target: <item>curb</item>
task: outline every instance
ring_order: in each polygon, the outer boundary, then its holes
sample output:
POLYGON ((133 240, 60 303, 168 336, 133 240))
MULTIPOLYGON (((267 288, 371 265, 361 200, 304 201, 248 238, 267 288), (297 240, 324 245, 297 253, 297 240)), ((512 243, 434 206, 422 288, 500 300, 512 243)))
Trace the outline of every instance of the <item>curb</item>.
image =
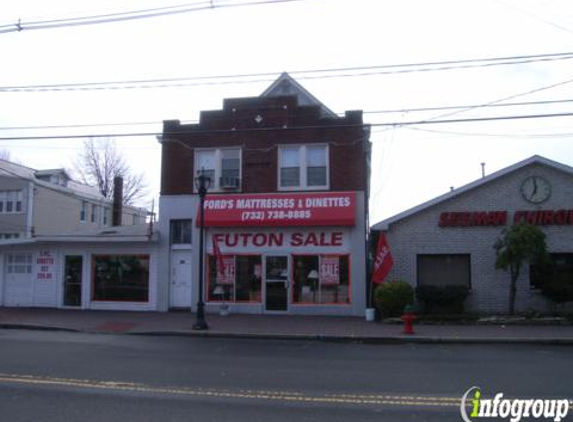
POLYGON ((54 326, 36 325, 32 324, 7 324, 3 323, 5 324, 0 324, 0 329, 15 329, 35 331, 50 331, 73 332, 82 332, 82 330, 77 329, 60 327, 54 326))
POLYGON ((223 339, 281 340, 316 341, 339 343, 356 343, 378 345, 423 344, 462 344, 519 345, 558 345, 569 346, 573 345, 573 338, 546 338, 542 339, 497 337, 475 337, 469 338, 425 336, 389 336, 371 337, 367 336, 304 334, 275 334, 253 333, 243 333, 216 331, 134 331, 118 332, 85 330, 52 326, 48 326, 29 324, 5 324, 0 324, 0 329, 14 329, 42 331, 53 331, 110 335, 152 336, 163 337, 189 337, 223 339))
POLYGON ((532 339, 530 338, 494 338, 496 337, 468 338, 428 337, 429 336, 419 337, 391 336, 379 337, 357 336, 341 336, 310 334, 272 334, 250 333, 209 332, 203 331, 153 332, 154 331, 142 332, 128 332, 124 334, 132 335, 169 336, 211 338, 246 339, 263 340, 284 340, 317 341, 340 343, 387 344, 499 344, 515 344, 560 345, 573 345, 573 338, 532 339))

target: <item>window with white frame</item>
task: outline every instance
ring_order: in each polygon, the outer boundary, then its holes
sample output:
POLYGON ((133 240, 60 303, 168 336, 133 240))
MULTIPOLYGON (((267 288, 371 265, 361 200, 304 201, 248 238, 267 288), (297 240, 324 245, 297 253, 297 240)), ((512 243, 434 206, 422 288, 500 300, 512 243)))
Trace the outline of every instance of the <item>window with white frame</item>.
POLYGON ((192 219, 175 219, 170 221, 170 232, 171 244, 191 244, 192 234, 192 219))
POLYGON ((86 201, 82 201, 80 212, 80 220, 81 222, 85 222, 86 220, 87 211, 87 207, 88 205, 86 201))
POLYGON ((328 145, 301 145, 299 146, 284 146, 279 148, 279 190, 302 189, 325 189, 329 187, 329 181, 328 176, 329 172, 328 145))
POLYGON ((106 207, 103 207, 102 210, 102 222, 103 226, 107 226, 109 221, 109 217, 110 209, 106 207))
POLYGON ((240 149, 222 149, 221 152, 221 174, 220 187, 238 187, 238 181, 240 177, 241 160, 240 159, 240 149))
POLYGON ((16 239, 20 237, 20 234, 18 233, 0 233, 0 240, 16 239))
POLYGON ((195 176, 202 174, 210 179, 210 190, 236 189, 240 187, 241 167, 241 150, 238 148, 225 148, 221 149, 196 150, 195 155, 195 166, 196 172, 195 176))
POLYGON ((32 254, 6 254, 7 267, 6 272, 9 274, 32 274, 32 254))
POLYGON ((23 212, 23 192, 20 190, 8 190, 6 191, 0 191, 0 213, 19 213, 23 212))
POLYGON ((97 222, 96 221, 97 205, 93 204, 92 203, 91 208, 90 221, 93 223, 97 222))

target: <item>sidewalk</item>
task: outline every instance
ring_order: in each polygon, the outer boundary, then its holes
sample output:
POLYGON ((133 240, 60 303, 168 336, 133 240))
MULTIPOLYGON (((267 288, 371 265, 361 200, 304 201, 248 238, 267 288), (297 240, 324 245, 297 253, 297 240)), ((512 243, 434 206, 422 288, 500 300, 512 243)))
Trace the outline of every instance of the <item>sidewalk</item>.
POLYGON ((463 343, 564 344, 573 345, 573 325, 502 325, 416 324, 414 335, 402 335, 402 325, 377 322, 366 322, 364 318, 315 316, 233 314, 226 316, 215 314, 206 314, 209 331, 195 331, 192 327, 195 321, 195 315, 188 312, 138 312, 46 309, 38 308, 12 308, 0 307, 0 328, 16 328, 46 330, 62 330, 90 333, 166 335, 272 339, 296 339, 363 342, 372 343, 402 343, 406 342, 429 343, 463 343))

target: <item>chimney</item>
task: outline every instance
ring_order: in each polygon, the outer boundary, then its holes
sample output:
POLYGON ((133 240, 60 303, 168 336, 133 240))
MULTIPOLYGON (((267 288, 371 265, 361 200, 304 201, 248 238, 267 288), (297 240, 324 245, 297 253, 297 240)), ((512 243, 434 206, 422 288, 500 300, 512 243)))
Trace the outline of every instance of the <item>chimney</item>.
POLYGON ((122 222, 122 214, 123 192, 123 178, 120 176, 116 176, 114 179, 113 202, 112 215, 112 226, 121 226, 122 222))

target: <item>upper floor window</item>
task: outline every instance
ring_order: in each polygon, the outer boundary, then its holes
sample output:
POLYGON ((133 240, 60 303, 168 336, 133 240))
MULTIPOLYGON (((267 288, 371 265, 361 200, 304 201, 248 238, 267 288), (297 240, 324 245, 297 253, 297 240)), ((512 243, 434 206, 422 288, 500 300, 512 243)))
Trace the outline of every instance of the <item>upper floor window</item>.
POLYGON ((105 207, 103 208, 102 209, 102 224, 105 226, 107 226, 109 221, 109 217, 110 209, 106 207, 105 207))
POLYGON ((85 222, 86 220, 87 211, 87 207, 88 205, 86 201, 82 201, 80 212, 80 221, 85 222))
POLYGON ((196 175, 202 173, 211 179, 210 186, 210 190, 236 189, 240 187, 241 165, 241 150, 238 148, 226 148, 222 149, 196 150, 195 157, 195 163, 196 175))
POLYGON ((20 190, 10 190, 6 191, 0 191, 0 213, 18 213, 22 212, 23 206, 22 207, 23 196, 23 192, 20 190))
POLYGON ((191 244, 192 223, 191 219, 179 219, 177 220, 171 220, 170 223, 171 244, 191 244))
POLYGON ((20 237, 20 234, 18 233, 0 233, 0 240, 9 239, 16 239, 20 237))
POLYGON ((93 223, 97 222, 96 221, 96 215, 97 205, 93 204, 92 203, 91 208, 90 221, 93 223))
POLYGON ((303 145, 301 146, 285 146, 279 148, 279 190, 302 189, 327 189, 329 185, 328 175, 329 171, 328 149, 327 145, 303 145))

